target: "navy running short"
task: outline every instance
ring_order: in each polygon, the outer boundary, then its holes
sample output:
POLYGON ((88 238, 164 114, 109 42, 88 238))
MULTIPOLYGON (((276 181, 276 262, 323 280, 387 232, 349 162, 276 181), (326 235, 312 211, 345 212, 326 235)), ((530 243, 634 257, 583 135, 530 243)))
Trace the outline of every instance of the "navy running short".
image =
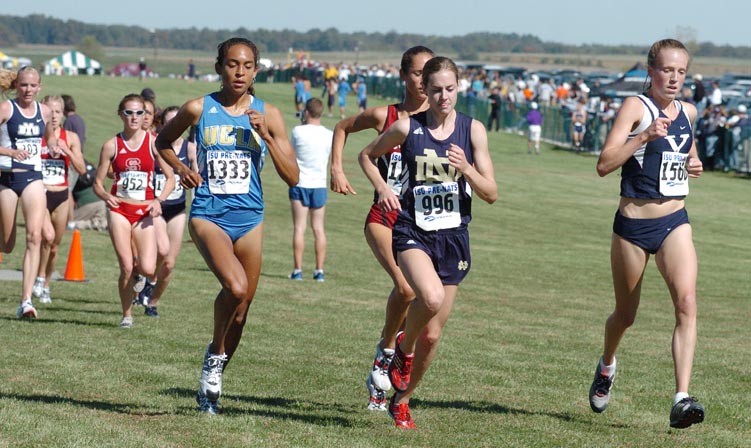
POLYGON ((304 187, 290 187, 288 195, 290 200, 297 200, 301 202, 303 206, 314 209, 318 209, 325 206, 327 199, 327 188, 305 188, 304 187))
POLYGON ((11 189, 20 197, 24 189, 33 182, 39 180, 43 180, 43 173, 40 171, 3 171, 0 175, 0 185, 11 189))
POLYGON ((393 241, 392 245, 395 257, 397 253, 412 249, 417 249, 426 253, 432 261, 435 270, 444 285, 459 285, 469 272, 471 267, 471 258, 468 231, 466 227, 449 231, 433 232, 425 232, 409 225, 401 225, 398 221, 393 230, 393 241))
POLYGON ((652 254, 657 252, 670 232, 679 226, 685 224, 689 224, 689 220, 685 207, 673 213, 659 218, 651 219, 637 219, 625 217, 617 210, 615 216, 613 226, 613 232, 623 238, 652 254))
POLYGON ((186 208, 186 202, 177 202, 179 203, 171 204, 163 203, 161 207, 162 209, 162 216, 165 221, 168 222, 178 215, 184 212, 186 208))

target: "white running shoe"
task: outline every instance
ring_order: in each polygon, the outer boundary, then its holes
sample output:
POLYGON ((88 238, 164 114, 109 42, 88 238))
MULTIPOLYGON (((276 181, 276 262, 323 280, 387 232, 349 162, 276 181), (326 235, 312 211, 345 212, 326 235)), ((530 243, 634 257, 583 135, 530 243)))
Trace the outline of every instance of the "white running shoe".
POLYGON ((119 325, 121 329, 122 328, 127 329, 133 328, 134 324, 133 318, 130 316, 126 316, 128 317, 123 317, 119 325))
POLYGON ((199 407, 199 412, 208 414, 209 415, 217 415, 219 412, 219 402, 210 400, 204 395, 200 389, 199 389, 196 397, 196 401, 199 407))
POLYGON ((32 296, 37 299, 42 297, 45 278, 41 277, 37 277, 33 286, 32 291, 32 296))
POLYGON ((393 359, 395 353, 395 349, 382 349, 381 344, 382 341, 378 343, 371 373, 372 381, 373 386, 377 389, 384 392, 389 391, 392 387, 392 385, 388 373, 389 366, 393 359))
POLYGON ((202 370, 201 377, 199 383, 199 392, 204 395, 211 401, 217 401, 221 395, 222 387, 222 375, 224 363, 227 359, 226 354, 211 354, 209 351, 210 343, 206 350, 202 370))
POLYGON ((367 407, 368 410, 380 411, 384 411, 388 410, 387 405, 386 392, 378 390, 374 386, 372 382, 372 377, 369 373, 366 379, 366 386, 368 389, 370 395, 369 400, 367 407))
POLYGON ((39 302, 43 304, 49 304, 52 302, 50 294, 50 288, 48 287, 43 287, 41 296, 39 298, 39 302))
POLYGON ((17 311, 17 318, 37 318, 38 314, 37 311, 33 305, 31 299, 27 299, 21 303, 17 311))
POLYGON ((137 274, 134 281, 133 290, 135 293, 139 293, 143 290, 146 283, 146 277, 139 274, 137 274))

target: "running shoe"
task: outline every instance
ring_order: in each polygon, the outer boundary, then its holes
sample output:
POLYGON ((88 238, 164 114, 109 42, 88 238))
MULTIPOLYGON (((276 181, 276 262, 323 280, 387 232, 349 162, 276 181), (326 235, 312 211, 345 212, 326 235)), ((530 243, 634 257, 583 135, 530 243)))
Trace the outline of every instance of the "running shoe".
POLYGON ((17 318, 37 318, 38 314, 37 311, 33 305, 31 299, 25 299, 19 306, 17 313, 17 318))
POLYGON ((202 392, 199 387, 196 398, 197 403, 199 408, 199 412, 204 413, 210 415, 217 415, 219 412, 219 405, 218 400, 214 401, 208 399, 202 392))
POLYGON ((39 298, 39 302, 43 304, 49 304, 52 302, 50 294, 50 288, 48 287, 44 287, 43 286, 41 295, 39 298))
POLYGON ((384 391, 389 391, 392 387, 392 385, 389 378, 388 369, 394 357, 395 350, 386 348, 382 350, 381 346, 382 340, 377 344, 376 353, 371 372, 372 383, 377 390, 384 391))
POLYGON ((207 347, 203 364, 201 376, 199 383, 200 387, 199 391, 210 400, 214 401, 218 400, 221 394, 222 382, 222 374, 224 363, 227 359, 226 354, 211 354, 208 347, 207 347))
POLYGON ((395 353, 393 359, 388 368, 388 372, 391 384, 397 392, 402 392, 406 391, 409 385, 411 377, 412 364, 414 359, 414 354, 404 354, 400 348, 400 344, 404 337, 404 332, 397 333, 395 353))
POLYGON ((152 296, 153 291, 157 283, 153 283, 147 280, 141 291, 138 294, 138 300, 142 306, 148 307, 152 296))
POLYGON ((123 317, 119 325, 121 329, 122 328, 127 329, 133 328, 134 324, 133 318, 130 316, 126 316, 128 317, 123 317))
POLYGON ((390 398, 388 413, 394 419, 396 427, 403 429, 416 429, 416 425, 415 425, 410 412, 409 403, 395 403, 396 393, 390 398))
POLYGON ((693 397, 687 397, 674 404, 671 410, 670 417, 670 427, 682 429, 695 424, 701 423, 704 419, 704 407, 693 397))
POLYGON ((149 317, 159 318, 160 316, 157 310, 157 306, 145 306, 144 310, 145 310, 144 314, 149 317))
POLYGON ((323 270, 315 270, 313 275, 313 279, 318 282, 324 282, 325 280, 325 278, 323 270))
POLYGON ((604 412, 607 408, 609 403, 610 394, 615 378, 615 372, 610 376, 600 371, 600 362, 598 361, 595 374, 594 379, 589 392, 589 400, 591 409, 595 412, 600 413, 604 412))
POLYGON ((288 278, 292 280, 302 280, 303 278, 302 271, 298 270, 294 270, 289 274, 288 278))
POLYGON ((37 277, 33 286, 32 291, 32 295, 33 297, 38 299, 42 297, 45 279, 41 277, 37 277))
POLYGON ((366 386, 368 389, 370 395, 369 400, 367 407, 368 410, 382 411, 386 411, 387 407, 386 392, 376 389, 372 382, 372 378, 369 373, 366 379, 366 386))
POLYGON ((133 290, 136 293, 140 293, 143 289, 146 283, 146 277, 139 274, 137 274, 134 281, 133 290))

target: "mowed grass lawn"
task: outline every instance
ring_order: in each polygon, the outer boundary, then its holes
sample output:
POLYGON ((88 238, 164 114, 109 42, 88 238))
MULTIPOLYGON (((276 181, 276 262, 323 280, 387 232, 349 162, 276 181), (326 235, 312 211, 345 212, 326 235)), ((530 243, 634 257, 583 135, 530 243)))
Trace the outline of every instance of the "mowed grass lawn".
MULTIPOLYGON (((711 172, 692 182, 688 206, 699 257, 699 337, 691 390, 707 408, 705 423, 682 431, 669 429, 668 418, 674 387, 670 345, 674 314, 667 289, 652 262, 645 275, 640 314, 619 349, 619 373, 609 410, 603 414, 592 414, 586 397, 602 346, 604 320, 613 308, 609 255, 612 218, 617 204, 619 176, 597 178, 594 158, 544 146, 542 156, 528 156, 522 136, 493 133, 489 138, 501 197, 492 207, 476 199, 471 227, 473 269, 463 285, 436 359, 411 403, 418 431, 398 431, 386 413, 367 411, 364 381, 381 328, 390 281, 371 254, 363 238, 363 221, 373 195, 356 162, 356 154, 375 134, 351 135, 346 150, 346 170, 358 196, 330 195, 327 207, 328 254, 325 283, 312 282, 312 237, 308 234, 304 282, 291 282, 286 277, 292 267, 291 240, 292 228, 286 187, 276 174, 269 157, 263 175, 267 208, 262 276, 241 346, 225 374, 221 416, 210 417, 197 413, 194 399, 203 353, 211 335, 213 301, 219 286, 186 236, 173 281, 160 304, 161 319, 147 318, 136 308, 134 329, 119 329, 120 309, 116 286, 118 267, 107 233, 82 231, 86 283, 54 282, 51 305, 39 305, 40 318, 24 322, 15 317, 21 282, 3 282, 0 303, 0 446, 161 447, 220 446, 339 446, 638 447, 740 447, 751 445, 749 353, 750 224, 749 180, 711 172)), ((88 125, 87 159, 95 162, 102 143, 122 127, 114 111, 121 96, 152 86, 162 107, 204 94, 217 86, 163 79, 140 84, 137 80, 45 77, 43 93, 71 93, 88 125)), ((289 128, 295 124, 292 85, 261 84, 257 94, 282 108, 289 128)), ((3 269, 20 269, 24 246, 21 228, 17 249, 4 257, 3 269)), ((64 237, 58 270, 64 272, 71 235, 64 237)), ((324 123, 332 129, 337 119, 325 117, 324 123)), ((347 112, 355 113, 353 97, 347 112)))

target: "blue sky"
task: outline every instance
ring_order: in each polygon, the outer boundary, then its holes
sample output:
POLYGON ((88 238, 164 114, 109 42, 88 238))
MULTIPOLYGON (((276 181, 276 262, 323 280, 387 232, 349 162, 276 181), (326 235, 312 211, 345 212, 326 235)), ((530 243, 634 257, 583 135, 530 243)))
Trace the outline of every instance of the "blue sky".
POLYGON ((416 34, 450 36, 482 31, 527 34, 535 35, 543 40, 574 44, 590 43, 647 45, 664 37, 692 38, 721 45, 751 45, 751 2, 724 0, 705 1, 687 0, 675 2, 637 0, 614 2, 607 0, 510 0, 459 1, 453 0, 393 1, 389 0, 338 2, 280 0, 224 2, 225 11, 219 12, 212 2, 204 0, 162 0, 152 1, 136 0, 112 2, 99 0, 77 0, 70 2, 46 0, 4 2, 0 14, 25 16, 33 13, 96 24, 138 25, 148 29, 190 28, 235 29, 242 26, 250 30, 261 28, 274 30, 289 29, 304 31, 314 28, 335 28, 343 32, 363 31, 370 32, 382 31, 411 32, 416 34))

